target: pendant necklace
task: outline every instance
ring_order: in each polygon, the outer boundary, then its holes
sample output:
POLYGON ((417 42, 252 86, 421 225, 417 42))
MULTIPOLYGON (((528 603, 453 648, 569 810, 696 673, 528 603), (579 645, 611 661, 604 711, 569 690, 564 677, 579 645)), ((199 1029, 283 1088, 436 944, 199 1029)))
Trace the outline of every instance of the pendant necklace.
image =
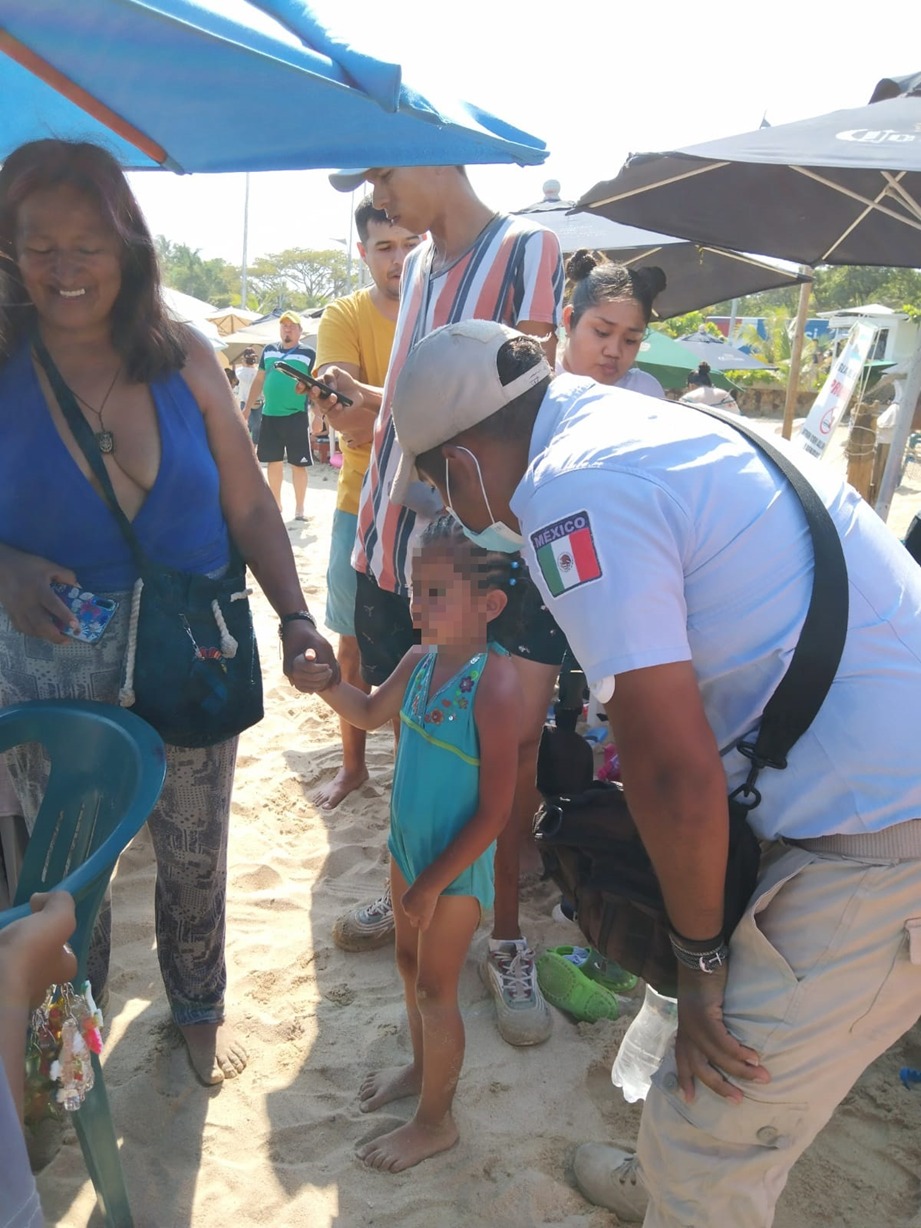
POLYGON ((74 394, 78 401, 99 419, 100 431, 93 432, 99 451, 103 454, 113 454, 115 450, 115 442, 113 433, 105 427, 103 419, 103 412, 109 399, 121 372, 121 366, 119 366, 98 410, 75 391, 74 394))

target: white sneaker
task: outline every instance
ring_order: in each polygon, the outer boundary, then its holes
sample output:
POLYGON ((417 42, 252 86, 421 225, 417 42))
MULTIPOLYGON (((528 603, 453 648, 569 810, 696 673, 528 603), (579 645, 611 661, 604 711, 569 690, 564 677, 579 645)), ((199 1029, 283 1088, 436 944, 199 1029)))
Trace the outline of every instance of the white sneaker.
POLYGON ((505 941, 498 950, 489 949, 481 967, 481 974, 494 999, 496 1006, 498 1031, 507 1043, 518 1046, 534 1045, 545 1041, 552 1032, 552 1016, 538 985, 534 954, 524 939, 505 941))
POLYGON ((375 949, 392 942, 394 934, 394 923, 390 889, 388 885, 384 894, 373 902, 363 905, 357 905, 339 917, 334 925, 332 933, 333 941, 340 949, 350 952, 359 952, 375 949))
POLYGON ((627 1223, 642 1223, 647 1210, 648 1196, 639 1171, 636 1153, 616 1146, 589 1143, 578 1146, 574 1155, 574 1174, 578 1188, 589 1202, 614 1212, 620 1221, 627 1223))

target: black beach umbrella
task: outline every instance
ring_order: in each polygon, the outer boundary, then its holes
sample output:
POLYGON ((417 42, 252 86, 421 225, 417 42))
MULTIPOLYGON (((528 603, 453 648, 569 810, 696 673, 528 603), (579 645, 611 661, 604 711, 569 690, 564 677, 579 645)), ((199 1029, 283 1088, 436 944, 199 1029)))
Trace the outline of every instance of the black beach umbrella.
MULTIPOLYGON (((921 267, 921 90, 917 85, 908 92, 857 108, 714 141, 669 153, 632 155, 615 179, 597 183, 575 206, 629 224, 642 224, 698 242, 765 254, 812 266, 825 263, 921 267)), ((892 79, 892 88, 914 79, 892 79)))
POLYGON ((545 185, 545 199, 517 213, 529 217, 557 233, 564 255, 584 248, 603 251, 614 261, 630 266, 657 265, 665 272, 668 287, 656 298, 656 315, 663 319, 760 291, 800 284, 805 278, 796 270, 765 262, 755 257, 709 245, 698 245, 677 237, 615 222, 593 214, 571 212, 574 202, 562 200, 545 185))

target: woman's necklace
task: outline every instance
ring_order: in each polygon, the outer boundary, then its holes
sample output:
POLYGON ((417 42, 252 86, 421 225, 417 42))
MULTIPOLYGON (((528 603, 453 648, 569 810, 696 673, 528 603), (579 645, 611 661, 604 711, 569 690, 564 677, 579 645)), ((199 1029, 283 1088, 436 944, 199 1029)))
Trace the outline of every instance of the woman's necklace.
POLYGON ((99 408, 96 408, 74 391, 77 400, 99 419, 100 431, 94 432, 94 437, 100 452, 104 454, 113 454, 115 450, 115 442, 113 433, 104 426, 103 412, 114 388, 122 369, 120 365, 117 369, 99 408))

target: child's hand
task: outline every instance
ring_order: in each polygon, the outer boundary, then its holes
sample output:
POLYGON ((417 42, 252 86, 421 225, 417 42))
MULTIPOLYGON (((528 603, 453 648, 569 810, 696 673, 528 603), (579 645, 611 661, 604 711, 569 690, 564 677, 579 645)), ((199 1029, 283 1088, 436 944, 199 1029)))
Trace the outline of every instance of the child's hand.
POLYGON ((433 916, 439 896, 438 892, 431 891, 421 884, 419 879, 403 895, 401 905, 411 925, 423 932, 428 928, 433 916))
POLYGON ((0 965, 4 996, 16 1002, 23 1002, 35 1008, 41 1001, 49 984, 70 980, 76 975, 77 965, 73 952, 66 944, 75 927, 74 901, 68 893, 59 891, 48 894, 33 894, 30 900, 32 915, 13 923, 0 932, 0 965))
POLYGON ((313 657, 313 653, 309 652, 296 657, 292 665, 289 680, 295 688, 304 693, 320 693, 339 681, 339 677, 334 677, 334 671, 331 665, 318 662, 313 657))

